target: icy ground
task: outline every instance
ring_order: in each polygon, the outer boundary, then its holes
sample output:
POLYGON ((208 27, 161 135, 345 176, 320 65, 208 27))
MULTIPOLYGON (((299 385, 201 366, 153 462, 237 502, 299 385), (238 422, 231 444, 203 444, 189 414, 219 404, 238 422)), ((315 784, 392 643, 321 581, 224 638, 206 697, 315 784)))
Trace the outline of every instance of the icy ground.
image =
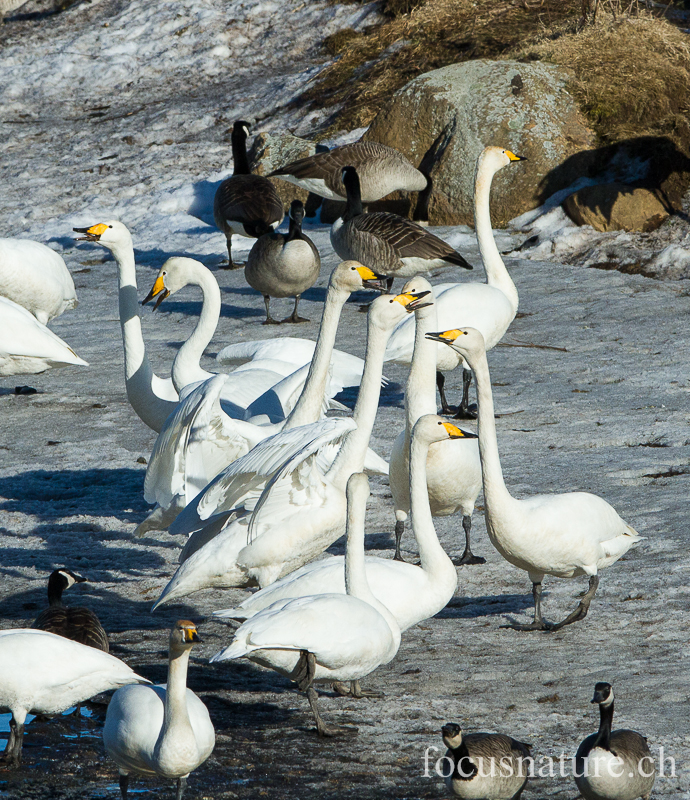
MULTIPOLYGON (((124 393, 115 265, 105 249, 72 243, 71 227, 119 217, 133 230, 142 298, 166 256, 188 254, 214 269, 224 292, 222 318, 204 366, 225 343, 274 335, 315 336, 329 271, 336 265, 325 227, 309 228, 324 257, 322 276, 299 309, 313 321, 294 330, 262 328, 263 303, 238 273, 216 269, 226 256, 223 237, 204 221, 215 182, 230 167, 223 136, 235 116, 266 113, 266 129, 300 117, 274 111, 318 61, 310 36, 363 22, 367 7, 318 3, 275 3, 110 2, 100 0, 46 20, 15 22, 0 29, 3 82, 0 235, 32 235, 63 252, 77 284, 81 305, 51 324, 92 366, 3 380, 0 390, 0 570, 0 617, 5 628, 28 625, 45 603, 45 578, 56 565, 68 565, 91 579, 65 599, 93 607, 112 636, 113 652, 152 680, 165 681, 167 630, 177 617, 199 620, 204 642, 193 651, 189 682, 209 706, 219 739, 213 757, 190 777, 190 798, 439 798, 447 795, 440 778, 424 778, 425 748, 440 747, 440 725, 454 719, 470 730, 502 730, 532 744, 536 757, 570 755, 598 722, 589 700, 596 680, 616 683, 617 724, 645 732, 653 750, 676 758, 677 778, 658 779, 653 797, 690 798, 689 696, 687 499, 690 492, 688 297, 686 284, 560 263, 507 259, 522 300, 506 342, 490 355, 505 482, 515 495, 579 489, 601 493, 647 539, 604 574, 588 619, 554 635, 522 634, 499 627, 509 619, 528 620, 532 607, 527 576, 503 562, 487 540, 481 506, 474 515, 475 548, 489 563, 460 569, 458 594, 443 613, 405 633, 398 658, 366 680, 366 686, 386 692, 383 700, 347 700, 324 690, 322 710, 327 721, 355 726, 359 731, 335 740, 317 741, 306 701, 287 680, 245 662, 208 665, 208 657, 231 639, 231 628, 209 620, 210 611, 237 603, 245 592, 207 590, 152 615, 149 607, 174 570, 181 542, 162 534, 135 541, 131 533, 147 511, 142 496, 144 469, 155 437, 132 412, 124 393), (300 45, 281 47, 281 23, 301 32, 300 45), (224 43, 231 55, 212 55, 229 18, 238 19, 224 43), (13 386, 30 382, 40 394, 16 397, 13 386), (166 57, 170 40, 180 49, 166 57), (234 49, 240 32, 249 40, 234 49)), ((116 771, 104 754, 99 734, 105 709, 94 705, 92 718, 33 721, 27 731, 24 766, 16 775, 0 771, 0 798, 118 798, 116 771)), ((159 375, 167 370, 178 345, 188 336, 200 307, 199 294, 190 288, 169 300, 155 315, 143 308, 144 334, 159 375)), ((372 445, 386 456, 402 424, 403 369, 390 365, 372 445)), ((368 518, 368 549, 391 556, 393 517, 387 480, 375 480, 368 518)), ((337 346, 363 356, 365 331, 364 292, 345 306, 337 346)), ((559 619, 574 606, 585 581, 546 580, 544 606, 547 619, 559 619)), ((544 777, 529 784, 524 800, 565 800, 577 794, 570 779, 544 777)), ((452 556, 462 552, 459 518, 437 520, 437 531, 452 556)), ((440 230, 478 266, 474 237, 467 229, 440 230)), ((133 784, 151 798, 171 797, 171 786, 149 779, 133 784)), ((501 250, 514 250, 524 237, 499 234, 501 250)), ((481 268, 471 276, 450 271, 435 280, 483 279, 481 268)), ((458 399, 460 374, 448 375, 449 399, 458 399)), ((407 533, 407 558, 416 557, 407 533)))

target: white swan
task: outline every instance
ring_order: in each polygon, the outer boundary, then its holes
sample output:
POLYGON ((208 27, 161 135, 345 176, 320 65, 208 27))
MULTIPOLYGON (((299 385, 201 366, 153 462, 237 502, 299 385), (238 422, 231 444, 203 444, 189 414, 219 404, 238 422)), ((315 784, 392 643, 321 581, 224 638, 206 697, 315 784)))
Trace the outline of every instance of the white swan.
MULTIPOLYGON (((448 604, 457 586, 457 571, 437 539, 429 505, 426 470, 429 446, 434 443, 469 435, 437 415, 425 415, 418 420, 412 434, 410 458, 410 482, 412 527, 420 554, 421 566, 379 557, 367 556, 365 560, 367 578, 374 594, 392 613, 402 631, 436 614, 448 604)), ((307 595, 345 591, 343 557, 333 556, 309 564, 247 598, 238 608, 213 612, 218 618, 247 619, 275 602, 307 595)))
POLYGON ((43 324, 24 307, 0 295, 0 376, 41 373, 50 368, 78 365, 88 366, 87 362, 82 359, 59 337, 43 324))
MULTIPOLYGON (((400 549, 405 520, 410 509, 409 474, 409 452, 411 432, 416 422, 422 415, 436 413, 435 384, 437 344, 425 338, 426 333, 437 330, 435 305, 429 282, 420 275, 407 282, 402 290, 417 293, 427 292, 426 302, 417 305, 415 312, 416 327, 414 353, 405 392, 406 425, 394 442, 390 459, 389 476, 395 511, 396 560, 403 560, 400 549)), ((461 439, 453 439, 434 443, 430 446, 427 458, 427 487, 432 516, 449 516, 460 510, 463 516, 462 523, 465 536, 465 549, 461 558, 454 561, 455 565, 484 563, 486 559, 472 555, 470 543, 471 518, 476 500, 482 485, 481 468, 477 438, 471 435, 461 439)))
POLYGON ((508 562, 528 572, 533 585, 535 608, 534 621, 528 625, 510 625, 518 630, 556 630, 586 617, 599 582, 598 571, 614 563, 641 539, 639 535, 605 500, 593 494, 581 492, 534 496, 520 501, 511 496, 504 483, 498 450, 491 385, 484 341, 480 332, 471 328, 464 328, 427 335, 431 338, 454 348, 469 364, 475 375, 479 408, 479 446, 481 458, 487 529, 491 542, 508 562), (545 575, 567 578, 589 575, 589 588, 574 612, 557 624, 545 623, 541 613, 542 581, 545 575))
POLYGON ((363 696, 357 682, 379 666, 390 662, 398 652, 402 633, 395 619, 384 605, 371 592, 364 566, 364 530, 366 503, 369 493, 368 479, 363 473, 354 473, 347 482, 347 543, 345 561, 346 594, 332 593, 280 601, 261 611, 237 630, 232 644, 212 657, 211 662, 247 656, 251 660, 275 670, 297 682, 300 690, 306 692, 320 736, 333 735, 338 730, 329 728, 323 723, 318 710, 316 692, 312 685, 315 680, 352 681, 352 696, 363 696))
POLYGON ((52 249, 38 242, 24 239, 2 238, 0 242, 0 296, 4 296, 27 309, 44 325, 67 310, 76 307, 78 303, 76 292, 72 278, 62 257, 52 249))
POLYGON ((112 252, 118 267, 119 299, 119 313, 124 349, 125 384, 128 399, 135 412, 144 423, 158 433, 167 418, 177 405, 178 394, 170 378, 162 379, 154 373, 148 358, 142 334, 137 293, 136 273, 133 244, 129 231, 121 222, 111 221, 73 230, 84 235, 76 240, 98 243, 112 252))
MULTIPOLYGON (((306 377, 299 398, 286 419, 274 424, 257 425, 232 419, 224 412, 222 398, 228 396, 227 386, 231 379, 224 375, 215 376, 189 391, 166 422, 155 444, 147 469, 145 484, 145 500, 158 505, 134 532, 138 537, 150 530, 165 530, 181 510, 225 467, 248 452, 259 442, 278 432, 316 421, 324 411, 325 396, 337 393, 342 387, 340 381, 329 380, 330 360, 342 308, 351 293, 376 280, 374 272, 355 262, 343 262, 332 272, 317 341, 310 366, 300 366, 282 385, 294 383, 293 393, 300 388, 302 379, 306 377)), ((369 449, 364 467, 374 473, 387 474, 387 463, 369 449)), ((232 374, 244 374, 241 367, 232 374)), ((287 363, 288 370, 295 365, 287 363)))
POLYGON ((128 686, 118 690, 112 698, 108 706, 103 733, 104 744, 107 752, 119 768, 122 799, 127 800, 129 774, 155 775, 177 780, 177 800, 182 800, 187 778, 190 773, 208 759, 215 745, 215 732, 206 706, 186 685, 189 656, 192 646, 200 640, 194 623, 182 619, 176 623, 170 633, 168 679, 166 685, 128 686))
MULTIPOLYGON (((315 457, 303 462, 298 459, 275 474, 259 460, 263 457, 273 464, 272 440, 264 441, 246 456, 249 466, 241 459, 232 464, 186 507, 170 528, 170 532, 192 534, 181 556, 182 563, 154 607, 203 588, 258 585, 265 586, 313 559, 344 533, 346 483, 351 474, 362 471, 379 400, 383 353, 389 332, 402 315, 413 311, 416 298, 409 295, 387 296, 374 299, 369 311, 365 368, 354 413, 355 430, 349 432, 331 466, 325 470, 315 457)), ((277 436, 293 437, 298 444, 302 429, 296 428, 277 436)))
MULTIPOLYGON (((442 284, 433 288, 436 303, 439 329, 446 330, 462 325, 476 328, 482 332, 488 349, 493 348, 502 338, 516 315, 518 307, 518 292, 506 269, 494 239, 490 213, 490 191, 493 175, 507 165, 524 159, 507 150, 497 147, 486 147, 478 158, 475 176, 474 207, 476 235, 487 278, 485 283, 442 284)), ((452 414, 445 397, 443 372, 453 370, 463 362, 463 397, 455 418, 473 418, 477 416, 469 409, 468 398, 471 373, 456 352, 439 347, 437 355, 437 384, 442 403, 442 414, 452 414)), ((414 320, 408 319, 403 321, 393 333, 389 341, 385 360, 408 365, 412 359, 415 337, 414 320)))
POLYGON ((28 713, 52 715, 57 714, 102 692, 133 683, 148 683, 122 661, 111 655, 94 648, 46 631, 30 629, 0 630, 0 709, 11 712, 10 735, 3 759, 16 766, 20 763, 25 719, 28 713))

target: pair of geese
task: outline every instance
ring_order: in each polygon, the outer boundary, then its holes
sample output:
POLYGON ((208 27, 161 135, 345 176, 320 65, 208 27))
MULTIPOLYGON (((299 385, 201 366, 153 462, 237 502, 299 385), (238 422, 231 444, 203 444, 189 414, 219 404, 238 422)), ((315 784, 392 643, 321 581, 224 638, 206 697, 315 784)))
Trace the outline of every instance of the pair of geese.
POLYGON ((62 257, 47 246, 33 240, 0 239, 0 370, 0 376, 40 373, 50 368, 76 365, 89 366, 65 342, 46 326, 50 321, 78 304, 74 283, 62 257))
POLYGON ((270 298, 295 296, 295 308, 286 322, 304 322, 297 312, 300 295, 314 284, 319 275, 320 257, 317 248, 300 228, 305 209, 298 199, 291 204, 288 234, 275 233, 283 218, 282 204, 270 177, 280 178, 326 198, 347 199, 343 215, 331 228, 331 244, 342 260, 356 260, 388 278, 389 291, 395 276, 406 277, 440 266, 461 266, 471 270, 471 265, 448 244, 415 223, 398 215, 384 212, 365 214, 363 204, 377 200, 395 190, 422 191, 428 180, 395 149, 374 142, 359 142, 292 162, 266 177, 251 174, 246 149, 249 124, 238 119, 232 131, 233 175, 221 183, 214 198, 214 217, 217 227, 226 235, 230 269, 239 266, 232 263, 231 238, 233 233, 258 239, 249 252, 244 275, 249 285, 262 293, 266 308, 266 324, 277 323, 270 315, 270 298))
MULTIPOLYGON (((599 731, 588 736, 579 746, 574 761, 574 779, 583 800, 650 800, 655 778, 654 761, 645 737, 635 731, 624 729, 612 731, 614 704, 613 687, 607 681, 595 684, 592 702, 599 705, 600 713, 599 731)), ((465 735, 458 724, 448 723, 442 727, 442 738, 448 749, 445 756, 446 764, 441 769, 446 785, 455 796, 469 800, 519 800, 534 767, 530 746, 504 734, 488 733, 476 733, 465 735)))

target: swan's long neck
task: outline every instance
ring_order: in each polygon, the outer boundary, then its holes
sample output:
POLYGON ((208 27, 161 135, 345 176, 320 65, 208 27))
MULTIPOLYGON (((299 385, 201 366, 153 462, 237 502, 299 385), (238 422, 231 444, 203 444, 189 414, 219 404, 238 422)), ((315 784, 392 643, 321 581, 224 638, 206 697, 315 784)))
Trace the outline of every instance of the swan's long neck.
POLYGON ((211 374, 201 368, 199 363, 205 349, 213 337, 220 316, 221 304, 221 294, 217 282, 211 273, 204 268, 191 272, 189 283, 200 287, 203 295, 202 309, 197 323, 191 335, 180 349, 173 363, 172 374, 173 383, 179 392, 187 384, 210 378, 211 374))
POLYGON ((196 748, 196 742, 190 721, 187 703, 187 689, 186 684, 190 649, 173 651, 171 647, 165 698, 163 726, 155 747, 155 752, 158 760, 164 768, 167 762, 175 762, 187 748, 196 748))
POLYGON ((454 568, 438 539, 434 526, 430 506, 427 485, 427 459, 429 444, 413 436, 410 443, 409 473, 410 477, 410 506, 413 530, 418 547, 422 569, 426 572, 433 572, 449 567, 454 568))
POLYGON ((378 600, 371 591, 366 574, 364 542, 365 535, 366 497, 367 492, 354 497, 348 497, 347 536, 345 563, 345 583, 346 593, 367 603, 376 609, 386 620, 393 633, 399 637, 400 633, 398 624, 385 605, 378 600))
POLYGON ((342 308, 350 293, 329 285, 316 344, 308 374, 303 390, 295 406, 286 420, 284 430, 317 421, 320 417, 325 395, 332 355, 342 308))
POLYGON ((152 429, 158 431, 174 404, 154 393, 152 386, 156 378, 146 353, 142 332, 137 293, 136 271, 133 246, 130 239, 129 243, 112 246, 111 250, 118 266, 119 299, 119 313, 123 342, 126 392, 130 403, 141 420, 152 429))
POLYGON ((493 400, 487 359, 485 351, 473 356, 470 364, 475 376, 478 405, 478 431, 484 494, 489 522, 492 515, 498 513, 507 506, 516 502, 509 493, 504 482, 497 442, 493 400))
POLYGON ((518 306, 518 295, 517 290, 504 264, 494 238, 492 227, 490 211, 490 194, 492 179, 495 172, 492 166, 483 155, 478 159, 475 177, 474 203, 475 227, 480 252, 487 276, 487 283, 491 286, 498 288, 504 293, 516 310, 518 306))
POLYGON ((367 333, 367 341, 365 357, 365 365, 353 416, 358 428, 348 433, 328 473, 329 479, 337 486, 344 490, 348 479, 353 473, 362 471, 370 437, 373 429, 379 401, 385 349, 391 331, 380 327, 371 319, 371 311, 367 333))
POLYGON ((436 362, 438 345, 433 341, 426 338, 426 333, 432 332, 437 329, 437 314, 435 304, 425 307, 415 312, 415 336, 413 356, 405 392, 405 403, 407 427, 406 431, 408 438, 417 420, 423 415, 436 413, 436 362))

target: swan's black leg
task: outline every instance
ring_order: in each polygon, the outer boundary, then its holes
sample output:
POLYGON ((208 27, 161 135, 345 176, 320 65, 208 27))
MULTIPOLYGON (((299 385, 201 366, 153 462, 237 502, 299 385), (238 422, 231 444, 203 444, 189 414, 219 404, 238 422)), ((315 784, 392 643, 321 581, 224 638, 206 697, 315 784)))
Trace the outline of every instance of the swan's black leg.
POLYGON ((342 682, 334 682, 332 686, 335 692, 342 696, 348 696, 356 699, 369 698, 381 698, 385 696, 383 692, 372 690, 362 690, 359 680, 350 681, 349 686, 342 682))
POLYGON ((485 558, 474 555, 471 550, 470 540, 471 524, 471 515, 463 515, 462 523, 465 535, 465 549, 461 559, 454 559, 453 562, 456 566, 463 565, 467 565, 482 564, 486 562, 485 558))
POLYGON ((401 540, 404 533, 404 522, 401 520, 396 520, 395 526, 395 530, 396 548, 395 553, 394 560, 404 562, 405 560, 402 555, 401 550, 401 540))
POLYGON ((477 419, 477 411, 475 406, 471 407, 469 405, 469 390, 472 380, 472 375, 471 370, 463 368, 463 392, 461 404, 460 404, 454 417, 456 419, 477 419))
POLYGON ((437 370, 436 375, 436 381, 437 387, 441 401, 441 409, 440 413, 443 415, 448 415, 452 414, 452 409, 448 405, 446 398, 444 389, 445 377, 442 372, 437 370))
POLYGON ((187 782, 187 777, 179 777, 177 783, 176 800, 183 800, 183 796, 186 788, 187 782))
POLYGON ((388 277, 386 281, 386 294, 390 294, 395 278, 393 277, 388 277))
POLYGON ((535 607, 534 615, 534 619, 532 623, 525 625, 514 623, 502 626, 500 627, 509 628, 519 631, 541 631, 550 630, 551 626, 543 620, 541 609, 541 602, 542 586, 541 582, 533 582, 533 595, 535 607))
POLYGON ((293 678, 297 683, 299 689, 305 693, 309 702, 316 723, 318 735, 322 737, 328 737, 336 735, 346 729, 335 727, 328 727, 322 720, 318 707, 318 697, 316 692, 313 687, 316 661, 313 654, 303 650, 300 654, 300 658, 297 666, 297 670, 293 678))
POLYGON ((579 603, 577 608, 563 620, 548 627, 553 631, 558 630, 568 625, 581 620, 585 618, 588 612, 591 603, 596 593, 599 582, 598 574, 590 577, 589 582, 589 587, 579 603))
POLYGON ((7 763, 11 767, 19 767, 21 761, 24 730, 24 725, 18 725, 12 716, 9 723, 10 731, 6 748, 3 756, 0 761, 7 763))
POLYGON ((121 793, 122 800, 127 800, 129 778, 129 774, 120 774, 119 779, 119 785, 121 793))

